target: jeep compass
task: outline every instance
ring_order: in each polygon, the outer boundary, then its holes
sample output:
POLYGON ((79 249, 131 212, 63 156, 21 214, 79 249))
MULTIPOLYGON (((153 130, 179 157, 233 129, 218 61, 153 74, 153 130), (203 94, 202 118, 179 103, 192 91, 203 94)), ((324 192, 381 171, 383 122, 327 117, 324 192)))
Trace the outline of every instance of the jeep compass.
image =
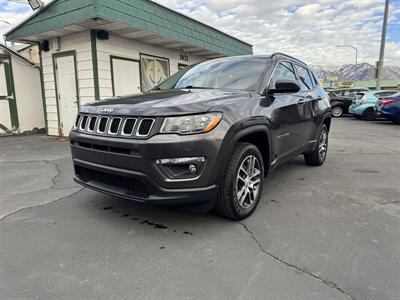
POLYGON ((279 165, 299 155, 304 155, 307 165, 316 166, 323 164, 327 154, 331 114, 328 97, 310 68, 304 62, 286 55, 278 53, 269 56, 243 56, 222 58, 202 62, 183 69, 147 93, 121 97, 93 103, 81 107, 70 135, 73 162, 75 171, 74 181, 100 192, 150 204, 193 206, 208 210, 212 208, 225 217, 236 220, 249 216, 256 208, 260 200, 265 176, 279 165))

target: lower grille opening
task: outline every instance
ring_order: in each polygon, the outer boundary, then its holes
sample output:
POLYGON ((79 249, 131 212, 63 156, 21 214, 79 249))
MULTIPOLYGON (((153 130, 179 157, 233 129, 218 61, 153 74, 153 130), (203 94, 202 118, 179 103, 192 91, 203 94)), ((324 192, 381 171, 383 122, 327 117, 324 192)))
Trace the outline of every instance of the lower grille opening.
POLYGON ((137 151, 125 148, 107 146, 98 144, 87 143, 83 142, 79 142, 71 141, 71 144, 80 146, 80 147, 101 151, 110 152, 120 154, 133 155, 138 156, 139 154, 137 151))
POLYGON ((110 190, 117 188, 121 190, 125 194, 139 197, 144 198, 148 197, 148 192, 146 188, 139 180, 128 177, 106 173, 98 171, 93 170, 79 166, 75 166, 75 170, 80 180, 87 183, 90 182, 100 183, 101 184, 110 187, 110 190))

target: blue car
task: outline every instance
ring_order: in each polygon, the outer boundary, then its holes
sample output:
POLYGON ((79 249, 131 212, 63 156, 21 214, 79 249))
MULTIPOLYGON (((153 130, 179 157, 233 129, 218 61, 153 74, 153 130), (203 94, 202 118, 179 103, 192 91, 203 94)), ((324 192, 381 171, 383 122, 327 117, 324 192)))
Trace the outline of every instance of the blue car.
POLYGON ((379 117, 383 117, 390 120, 396 124, 400 124, 400 92, 397 93, 391 96, 381 98, 378 105, 377 110, 377 114, 379 117))
POLYGON ((395 90, 380 90, 378 91, 361 91, 357 93, 351 104, 349 108, 349 113, 353 114, 355 118, 364 120, 371 121, 376 119, 376 107, 379 99, 383 97, 390 96, 399 92, 395 90))

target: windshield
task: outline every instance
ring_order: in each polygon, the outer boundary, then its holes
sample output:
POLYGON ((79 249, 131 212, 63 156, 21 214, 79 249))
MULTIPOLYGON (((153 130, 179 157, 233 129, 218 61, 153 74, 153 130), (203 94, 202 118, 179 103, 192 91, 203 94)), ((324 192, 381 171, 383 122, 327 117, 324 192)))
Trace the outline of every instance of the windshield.
POLYGON ((255 90, 260 79, 267 67, 271 66, 271 60, 268 58, 257 58, 253 57, 243 58, 236 58, 229 58, 206 61, 190 67, 185 68, 154 88, 155 90, 166 89, 200 88, 250 90, 255 90))

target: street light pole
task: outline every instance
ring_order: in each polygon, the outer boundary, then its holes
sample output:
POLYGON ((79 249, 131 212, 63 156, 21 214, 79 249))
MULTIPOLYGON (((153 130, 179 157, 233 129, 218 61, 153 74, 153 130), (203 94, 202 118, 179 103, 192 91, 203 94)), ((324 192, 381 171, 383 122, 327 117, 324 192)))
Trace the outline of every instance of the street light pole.
POLYGON ((338 45, 335 47, 342 48, 351 48, 355 50, 355 57, 354 74, 354 86, 356 86, 356 75, 358 60, 358 49, 356 47, 349 45, 338 45))
MULTIPOLYGON (((0 19, 0 22, 4 23, 8 25, 13 26, 12 24, 7 21, 3 20, 0 19)), ((7 42, 5 37, 3 34, 4 42, 4 43, 7 48, 7 42)))
POLYGON ((385 7, 383 23, 381 39, 380 51, 380 55, 379 57, 377 75, 376 86, 376 90, 380 90, 381 86, 381 80, 383 69, 383 64, 385 48, 386 37, 387 25, 388 18, 389 4, 389 0, 385 0, 385 7))

